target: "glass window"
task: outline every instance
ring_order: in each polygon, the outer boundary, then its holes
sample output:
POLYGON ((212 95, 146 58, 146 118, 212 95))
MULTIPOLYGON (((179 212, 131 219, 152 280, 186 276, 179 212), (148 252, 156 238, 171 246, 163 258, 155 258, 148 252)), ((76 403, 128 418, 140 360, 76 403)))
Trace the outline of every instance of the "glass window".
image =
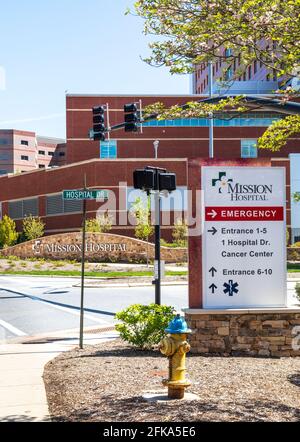
POLYGON ((44 169, 45 167, 45 165, 41 164, 40 163, 38 167, 40 168, 38 169, 44 169))
POLYGON ((117 158, 117 140, 108 140, 106 141, 100 142, 100 158, 103 159, 113 159, 117 158))
POLYGON ((8 143, 8 139, 4 138, 0 138, 0 145, 7 145, 8 143))
POLYGON ((30 143, 26 140, 21 140, 21 145, 23 145, 28 146, 29 144, 30 143))
POLYGON ((40 155, 45 155, 45 151, 41 150, 39 150, 38 153, 40 155))
POLYGON ((54 152, 48 152, 48 156, 52 156, 53 157, 54 156, 54 152))
POLYGON ((8 171, 3 169, 0 170, 0 175, 4 175, 8 173, 8 171))
POLYGON ((256 148, 257 140, 255 139, 243 139, 245 140, 241 140, 241 157, 244 158, 257 158, 257 146, 256 148))
POLYGON ((33 216, 38 216, 38 198, 30 198, 30 199, 14 201, 8 203, 8 209, 9 217, 13 219, 23 219, 24 217, 32 215, 33 216))
POLYGON ((29 161, 29 157, 24 155, 21 155, 21 160, 28 161, 29 161))

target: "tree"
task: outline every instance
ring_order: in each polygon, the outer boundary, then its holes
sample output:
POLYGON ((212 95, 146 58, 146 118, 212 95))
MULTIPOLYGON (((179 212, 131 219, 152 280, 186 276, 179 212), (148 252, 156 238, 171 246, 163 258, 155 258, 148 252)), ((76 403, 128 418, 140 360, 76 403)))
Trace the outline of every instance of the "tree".
POLYGON ((112 226, 112 220, 110 216, 106 211, 103 215, 99 215, 95 218, 87 219, 86 222, 86 231, 88 232, 101 233, 109 232, 111 230, 112 226))
POLYGON ((26 216, 23 221, 23 232, 24 236, 27 240, 31 240, 39 238, 43 236, 44 235, 44 231, 45 225, 42 221, 40 217, 33 217, 31 214, 30 216, 26 216))
POLYGON ((174 225, 172 236, 175 243, 182 247, 186 247, 187 246, 188 228, 186 221, 181 219, 177 219, 174 225))
MULTIPOLYGON (((300 0, 228 0, 140 0, 135 3, 135 12, 145 20, 144 33, 158 36, 158 40, 150 44, 151 54, 145 61, 152 65, 168 67, 171 73, 192 73, 200 63, 223 61, 223 76, 234 63, 236 67, 230 82, 241 76, 255 60, 266 67, 269 71, 287 79, 299 74, 300 44, 300 0)), ((164 119, 208 117, 217 112, 227 112, 233 110, 240 112, 249 111, 241 96, 233 99, 224 99, 218 105, 192 102, 187 104, 183 109, 177 105, 167 110, 161 103, 156 103, 145 110, 146 115, 156 114, 156 119, 164 119)), ((271 125, 264 135, 258 142, 258 147, 273 150, 278 150, 285 145, 290 136, 299 133, 300 115, 292 115, 271 125)), ((283 95, 283 101, 295 95, 295 91, 287 88, 283 95)))
POLYGON ((16 230, 16 225, 14 221, 8 216, 4 215, 3 219, 0 222, 0 243, 1 247, 7 247, 11 246, 15 244, 18 238, 18 234, 16 230))
POLYGON ((204 62, 221 60, 226 62, 226 70, 235 60, 239 67, 235 75, 239 77, 255 59, 271 71, 275 70, 280 75, 285 75, 292 77, 298 70, 300 55, 300 27, 299 23, 300 9, 300 0, 294 0, 182 0, 140 0, 135 3, 135 12, 145 20, 144 33, 159 36, 158 40, 150 44, 152 54, 145 60, 151 64, 168 67, 172 73, 186 73, 193 72, 194 66, 204 62))
POLYGON ((296 192, 293 194, 293 198, 294 202, 299 203, 300 201, 300 192, 296 192))
POLYGON ((148 247, 149 237, 153 234, 154 228, 151 222, 151 199, 148 195, 146 204, 140 197, 136 198, 136 199, 132 206, 131 211, 136 220, 135 233, 136 238, 147 241, 147 267, 149 260, 149 254, 148 247))

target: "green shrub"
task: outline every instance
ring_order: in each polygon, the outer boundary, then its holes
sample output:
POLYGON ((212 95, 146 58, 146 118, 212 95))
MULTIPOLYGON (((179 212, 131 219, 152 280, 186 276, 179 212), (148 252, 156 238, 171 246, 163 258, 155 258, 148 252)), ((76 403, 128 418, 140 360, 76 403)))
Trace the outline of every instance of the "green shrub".
POLYGON ((295 289, 296 293, 296 298, 297 296, 298 301, 300 301, 300 284, 299 281, 296 285, 295 289))
POLYGON ((0 246, 4 248, 7 247, 14 245, 17 241, 18 237, 18 233, 16 231, 16 225, 14 221, 11 218, 6 215, 5 214, 3 218, 0 222, 0 246))
POLYGON ((165 334, 164 330, 168 325, 174 316, 173 311, 174 311, 173 307, 169 306, 153 304, 147 305, 135 304, 130 306, 126 309, 116 314, 116 319, 117 319, 123 322, 116 325, 116 329, 120 334, 121 339, 141 349, 148 349, 159 343, 162 338, 165 334))
POLYGON ((41 219, 40 217, 33 217, 31 214, 30 216, 26 216, 23 221, 23 236, 24 236, 26 240, 33 240, 41 237, 44 235, 44 231, 45 225, 41 219))
POLYGON ((177 219, 174 225, 173 231, 172 234, 173 240, 176 245, 182 247, 187 247, 188 227, 186 221, 187 220, 177 219))

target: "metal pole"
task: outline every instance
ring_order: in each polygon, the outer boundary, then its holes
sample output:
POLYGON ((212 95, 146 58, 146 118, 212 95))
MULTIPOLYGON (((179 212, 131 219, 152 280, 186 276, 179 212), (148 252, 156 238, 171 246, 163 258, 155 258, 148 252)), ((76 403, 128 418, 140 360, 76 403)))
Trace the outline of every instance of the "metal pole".
POLYGON ((160 247, 160 235, 161 237, 160 228, 160 220, 161 202, 159 188, 159 172, 160 171, 156 170, 156 178, 155 201, 155 304, 161 305, 161 270, 160 247))
MULTIPOLYGON (((85 259, 86 237, 86 199, 84 199, 83 202, 83 212, 82 221, 83 225, 82 232, 82 248, 81 271, 81 292, 80 315, 80 330, 79 345, 80 349, 83 349, 83 340, 84 318, 84 288, 85 266, 85 259)), ((86 190, 86 173, 84 176, 84 190, 86 190)))
MULTIPOLYGON (((210 113, 209 116, 209 158, 214 158, 214 128, 213 113, 210 113)), ((209 97, 212 97, 213 93, 213 78, 212 65, 212 61, 208 61, 208 70, 209 90, 209 97)))
POLYGON ((159 140, 155 140, 153 143, 155 152, 155 159, 159 158, 158 157, 158 154, 159 140))

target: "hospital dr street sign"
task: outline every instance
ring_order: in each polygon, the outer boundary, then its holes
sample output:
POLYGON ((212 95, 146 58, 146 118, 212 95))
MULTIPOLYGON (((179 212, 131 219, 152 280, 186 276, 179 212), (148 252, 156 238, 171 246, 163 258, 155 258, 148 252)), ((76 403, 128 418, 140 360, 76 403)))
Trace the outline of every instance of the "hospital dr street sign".
POLYGON ((286 234, 285 211, 286 192, 285 183, 285 169, 281 167, 252 167, 202 166, 203 211, 202 264, 204 303, 204 308, 286 307, 286 234))
POLYGON ((63 199, 68 200, 89 200, 104 199, 108 199, 108 191, 106 190, 101 189, 96 190, 92 189, 83 189, 81 190, 64 190, 63 193, 63 199))

